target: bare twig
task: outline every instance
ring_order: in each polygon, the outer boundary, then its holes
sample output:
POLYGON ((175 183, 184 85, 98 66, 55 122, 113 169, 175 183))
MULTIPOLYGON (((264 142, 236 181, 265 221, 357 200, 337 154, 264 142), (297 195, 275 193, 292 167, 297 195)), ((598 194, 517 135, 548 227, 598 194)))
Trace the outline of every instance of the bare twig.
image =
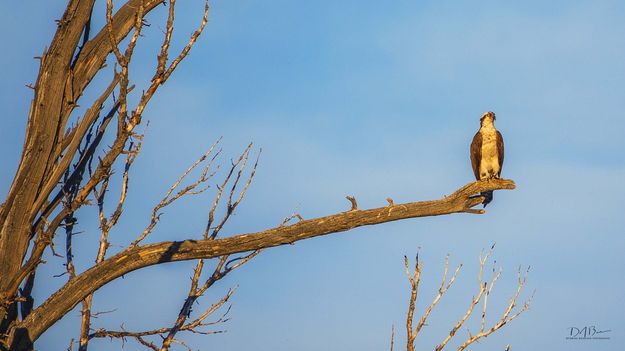
POLYGON ((346 196, 346 199, 350 201, 351 205, 351 209, 348 211, 354 211, 358 210, 356 198, 352 196, 346 196))
POLYGON ((235 163, 232 163, 232 166, 226 178, 219 188, 218 194, 209 213, 209 219, 206 226, 204 237, 206 238, 213 222, 215 210, 220 201, 223 190, 230 179, 235 169, 239 167, 238 171, 229 193, 228 202, 226 205, 226 212, 220 222, 215 227, 210 235, 209 239, 215 239, 225 224, 233 213, 244 197, 255 175, 262 150, 260 150, 256 158, 255 163, 249 176, 243 188, 234 202, 233 203, 233 198, 242 175, 247 163, 251 149, 253 143, 250 143, 235 163))
POLYGON ((415 305, 421 274, 422 264, 419 262, 417 253, 414 271, 414 274, 411 278, 407 257, 404 257, 406 273, 411 285, 411 294, 406 325, 408 338, 407 339, 407 350, 410 351, 414 350, 414 342, 421 330, 426 324, 427 319, 434 308, 442 297, 453 284, 462 265, 458 265, 449 281, 447 281, 447 277, 449 266, 449 255, 446 256, 443 277, 440 285, 438 289, 438 293, 426 310, 419 321, 416 328, 412 327, 415 305))
POLYGON ((292 214, 288 216, 282 221, 281 226, 283 226, 290 222, 292 220, 296 218, 300 221, 304 220, 302 216, 298 213, 292 213, 292 214))
MULTIPOLYGON (((131 142, 126 153, 126 161, 122 178, 121 190, 116 208, 111 215, 107 217, 104 210, 104 202, 109 182, 110 177, 105 178, 99 190, 94 188, 94 194, 97 202, 101 234, 98 252, 95 261, 96 265, 103 261, 109 246, 108 236, 110 231, 117 223, 122 213, 128 191, 129 173, 131 167, 141 149, 144 134, 137 136, 138 142, 136 146, 131 142)), ((96 315, 91 312, 93 300, 93 294, 89 294, 82 302, 81 317, 81 325, 79 343, 79 351, 86 351, 90 340, 89 335, 91 328, 91 318, 96 315)))
POLYGON ((217 150, 210 158, 219 142, 218 140, 175 181, 158 204, 152 210, 150 222, 143 231, 129 246, 130 248, 135 247, 150 234, 159 221, 161 214, 159 211, 175 202, 177 200, 185 196, 199 194, 207 190, 208 186, 196 190, 199 186, 204 184, 213 177, 215 173, 208 173, 216 157, 220 154, 221 150, 217 150), (174 195, 174 191, 179 188, 180 184, 185 180, 194 169, 203 164, 207 160, 208 160, 204 166, 202 173, 195 182, 180 189, 174 195))
POLYGON ((415 334, 418 334, 426 323, 427 319, 434 308, 442 297, 453 284, 459 272, 462 267, 462 264, 458 265, 455 270, 451 278, 447 282, 446 280, 448 272, 449 262, 449 255, 447 255, 445 259, 445 267, 443 277, 436 296, 430 304, 424 313, 417 326, 415 330, 415 334))
MULTIPOLYGON (((518 286, 516 292, 511 298, 507 307, 500 320, 487 330, 484 330, 483 320, 480 332, 473 336, 470 336, 463 344, 458 347, 458 351, 462 351, 471 344, 482 338, 485 338, 516 318, 528 309, 533 299, 533 293, 514 314, 510 315, 513 310, 516 306, 516 302, 521 291, 526 282, 527 276, 529 272, 529 266, 522 277, 521 270, 518 271, 518 286)), ((484 311, 486 311, 486 299, 484 302, 484 311)), ((492 279, 491 284, 494 282, 495 278, 492 279)), ((506 348, 509 349, 509 344, 506 348)), ((498 277, 499 273, 495 276, 498 277)))
POLYGON ((198 287, 198 283, 203 267, 203 260, 198 260, 192 280, 189 292, 174 324, 169 330, 163 340, 161 350, 168 350, 178 331, 185 330, 191 331, 195 333, 205 333, 196 328, 207 325, 202 322, 218 309, 222 307, 236 289, 230 289, 227 295, 215 304, 214 304, 201 315, 189 324, 186 324, 186 329, 182 329, 185 325, 186 320, 190 315, 192 306, 198 298, 204 294, 204 292, 216 282, 238 267, 228 268, 227 263, 228 256, 223 256, 220 259, 213 273, 205 282, 202 287, 198 287))
MULTIPOLYGON (((90 339, 97 338, 118 338, 122 339, 129 338, 134 338, 139 342, 145 345, 141 340, 146 341, 145 337, 156 336, 161 336, 164 344, 169 334, 173 335, 165 348, 168 349, 169 345, 176 341, 173 337, 176 333, 182 331, 205 335, 221 333, 224 331, 218 330, 202 330, 198 328, 224 323, 228 320, 226 317, 229 312, 229 308, 218 318, 214 321, 206 323, 206 319, 216 311, 223 307, 230 297, 234 294, 235 289, 230 289, 220 300, 213 304, 199 316, 190 322, 178 326, 161 328, 137 332, 128 331, 123 328, 119 331, 99 329, 88 335, 90 339)), ((157 347, 156 350, 163 350, 157 347)), ((185 306, 187 305, 185 300, 185 306)))
MULTIPOLYGON (((521 308, 511 315, 519 295, 526 281, 528 270, 522 277, 519 269, 518 276, 518 287, 507 308, 504 312, 500 320, 492 327, 488 329, 485 328, 485 319, 487 308, 488 298, 501 274, 501 270, 496 268, 495 264, 493 265, 491 281, 483 281, 483 271, 486 263, 493 251, 480 255, 480 268, 478 278, 480 288, 477 295, 473 297, 467 310, 460 318, 452 328, 447 337, 434 349, 437 351, 443 350, 461 327, 471 315, 476 305, 483 301, 483 306, 481 316, 481 325, 480 330, 475 336, 470 333, 467 339, 457 350, 462 351, 468 346, 482 338, 486 337, 517 317, 523 312, 527 310, 531 302, 531 297, 525 302, 521 308)), ((408 259, 404 256, 404 263, 407 276, 411 286, 411 293, 408 310, 408 316, 406 321, 407 337, 407 351, 413 351, 415 348, 414 342, 421 329, 425 324, 428 317, 441 298, 453 284, 462 265, 458 266, 449 280, 447 280, 447 276, 449 267, 449 254, 445 260, 445 267, 442 280, 438 290, 438 294, 430 304, 424 313, 416 328, 412 327, 414 313, 417 296, 418 288, 421 276, 421 264, 418 259, 418 253, 413 274, 411 273, 408 264, 408 259)))
POLYGON ((410 273, 408 257, 404 255, 404 262, 406 275, 410 283, 411 287, 411 292, 407 317, 406 321, 407 339, 407 351, 414 351, 414 341, 416 337, 412 327, 413 319, 418 292, 418 287, 420 282, 421 276, 421 270, 422 266, 419 262, 418 251, 415 260, 415 266, 413 275, 410 273))
POLYGON ((177 67, 180 62, 186 57, 191 49, 192 48, 203 31, 208 21, 209 9, 209 2, 210 1, 206 0, 204 10, 202 21, 199 27, 191 36, 187 44, 176 58, 172 62, 169 67, 163 75, 163 80, 166 80, 177 67))

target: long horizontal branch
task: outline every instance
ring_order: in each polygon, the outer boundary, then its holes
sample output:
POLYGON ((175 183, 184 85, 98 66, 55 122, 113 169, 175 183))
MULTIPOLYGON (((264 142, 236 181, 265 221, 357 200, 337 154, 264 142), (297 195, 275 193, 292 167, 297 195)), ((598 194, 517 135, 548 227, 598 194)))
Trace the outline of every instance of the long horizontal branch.
POLYGON ((114 279, 138 269, 162 263, 203 258, 211 258, 294 243, 301 240, 343 231, 362 226, 373 225, 402 219, 442 215, 454 213, 484 213, 484 211, 471 208, 483 202, 483 197, 474 195, 484 191, 516 188, 512 180, 492 180, 469 183, 452 194, 439 200, 394 204, 389 199, 389 206, 364 210, 353 209, 349 211, 309 220, 303 220, 292 225, 278 227, 259 232, 233 236, 220 239, 173 241, 163 242, 126 249, 68 281, 65 286, 56 292, 19 324, 17 333, 29 333, 29 340, 34 341, 46 330, 87 296, 114 279))

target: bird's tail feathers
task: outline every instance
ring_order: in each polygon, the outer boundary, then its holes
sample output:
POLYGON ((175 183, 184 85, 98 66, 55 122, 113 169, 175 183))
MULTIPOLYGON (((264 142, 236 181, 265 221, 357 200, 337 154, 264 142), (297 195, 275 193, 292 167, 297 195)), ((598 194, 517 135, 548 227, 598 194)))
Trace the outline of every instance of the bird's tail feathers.
POLYGON ((481 194, 480 195, 484 197, 483 205, 484 209, 493 199, 493 191, 487 191, 485 192, 481 192, 481 194))

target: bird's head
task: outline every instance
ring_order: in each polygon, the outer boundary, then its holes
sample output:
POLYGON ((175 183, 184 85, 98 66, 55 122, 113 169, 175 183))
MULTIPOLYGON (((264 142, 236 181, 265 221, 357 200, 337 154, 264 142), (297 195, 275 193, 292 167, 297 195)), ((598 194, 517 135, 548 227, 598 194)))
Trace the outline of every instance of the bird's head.
POLYGON ((490 111, 484 113, 481 118, 480 121, 482 126, 486 124, 488 125, 492 125, 496 119, 496 116, 494 112, 490 111))

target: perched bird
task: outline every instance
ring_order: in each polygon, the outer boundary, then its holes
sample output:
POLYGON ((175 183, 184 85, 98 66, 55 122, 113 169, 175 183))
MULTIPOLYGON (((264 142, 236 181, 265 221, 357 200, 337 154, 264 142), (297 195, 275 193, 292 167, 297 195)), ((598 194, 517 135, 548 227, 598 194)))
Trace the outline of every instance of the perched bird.
MULTIPOLYGON (((470 149, 470 155, 473 171, 477 180, 492 179, 499 179, 504 159, 504 145, 503 138, 500 132, 495 129, 494 122, 496 119, 495 113, 490 111, 483 114, 480 120, 481 125, 479 130, 475 135, 472 141, 470 149)), ((493 191, 488 191, 479 194, 485 198, 483 204, 485 208, 492 200, 493 198, 493 191)))

